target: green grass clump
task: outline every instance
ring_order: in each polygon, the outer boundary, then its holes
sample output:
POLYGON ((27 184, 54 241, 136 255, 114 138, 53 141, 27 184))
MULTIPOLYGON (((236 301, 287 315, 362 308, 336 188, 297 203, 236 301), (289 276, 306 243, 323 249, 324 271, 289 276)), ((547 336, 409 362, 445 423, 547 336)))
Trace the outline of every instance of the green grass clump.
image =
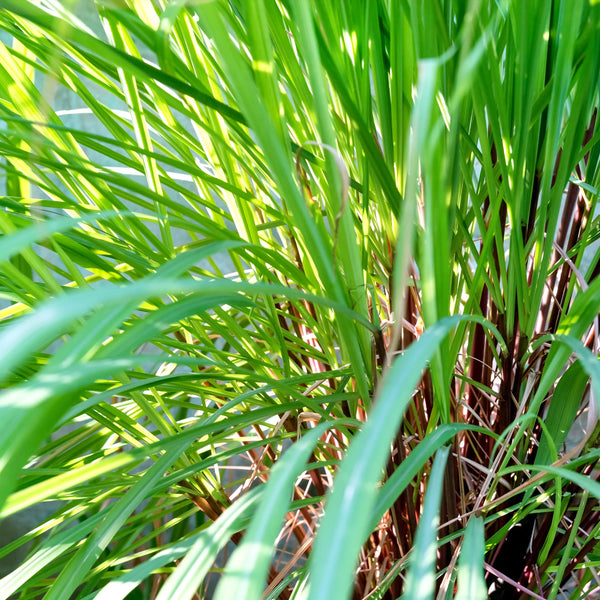
POLYGON ((0 1, 0 352, 0 520, 52 500, 54 512, 0 550, 1 558, 31 542, 26 559, 0 580, 0 599, 239 599, 330 600, 591 598, 600 593, 600 530, 598 448, 600 253, 598 248, 600 3, 581 0, 248 1, 106 0, 89 1, 5 0, 0 1))

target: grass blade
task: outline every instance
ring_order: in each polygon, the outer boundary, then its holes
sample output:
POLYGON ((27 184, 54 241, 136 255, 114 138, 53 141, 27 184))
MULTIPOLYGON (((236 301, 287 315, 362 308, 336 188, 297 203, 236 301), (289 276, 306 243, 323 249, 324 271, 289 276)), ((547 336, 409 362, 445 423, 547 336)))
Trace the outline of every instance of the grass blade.
POLYGON ((487 597, 487 590, 483 574, 483 565, 485 553, 484 534, 484 525, 483 520, 479 517, 471 517, 466 528, 462 544, 461 553, 459 558, 457 584, 458 588, 457 592, 455 596, 455 600, 485 600, 487 597))
POLYGON ((436 574, 437 531, 439 523, 439 512, 443 489, 444 472, 450 448, 445 447, 439 450, 436 454, 426 490, 423 510, 417 531, 413 553, 410 560, 403 598, 407 600, 430 600, 434 597, 436 574))

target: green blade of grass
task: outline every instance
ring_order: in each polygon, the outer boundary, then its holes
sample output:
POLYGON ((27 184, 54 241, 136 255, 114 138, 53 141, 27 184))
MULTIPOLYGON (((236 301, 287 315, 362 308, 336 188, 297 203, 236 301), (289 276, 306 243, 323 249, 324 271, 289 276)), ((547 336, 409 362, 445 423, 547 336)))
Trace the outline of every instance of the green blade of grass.
POLYGON ((483 567, 485 552, 484 524, 482 519, 478 517, 471 517, 466 527, 462 544, 458 567, 457 584, 458 588, 454 600, 485 600, 487 596, 487 588, 485 584, 483 567))
POLYGON ((174 600, 185 597, 185 588, 190 586, 189 582, 193 581, 193 594, 208 571, 218 552, 230 538, 232 534, 240 530, 248 519, 251 511, 263 495, 264 490, 256 489, 248 492, 236 502, 214 523, 204 530, 188 539, 158 553, 153 557, 112 581, 102 588, 93 598, 97 600, 122 600, 130 592, 155 571, 180 558, 184 557, 175 571, 181 573, 181 565, 194 564, 196 569, 186 572, 184 577, 172 575, 167 581, 157 598, 174 600), (178 579, 178 586, 174 585, 178 579))
POLYGON ((489 434, 489 432, 478 427, 459 424, 442 424, 426 436, 408 455, 402 464, 402 468, 396 469, 384 484, 378 494, 371 523, 371 529, 375 528, 385 513, 432 456, 453 437, 459 433, 467 430, 484 432, 489 434))
POLYGON ((439 512, 443 489, 444 470, 450 449, 446 447, 437 451, 428 482, 424 500, 424 505, 416 535, 413 554, 409 560, 409 567, 406 579, 403 597, 407 600, 432 600, 435 592, 437 540, 437 531, 439 523, 439 512))
POLYGON ((172 448, 161 457, 128 492, 107 511, 104 520, 70 560, 66 568, 59 575, 46 596, 47 600, 63 599, 70 596, 86 577, 87 573, 131 513, 147 495, 149 491, 166 472, 190 443, 185 441, 172 448))
POLYGON ((414 392, 414 387, 421 376, 421 372, 452 328, 466 318, 483 323, 481 319, 473 317, 456 316, 443 319, 427 330, 418 342, 414 344, 399 358, 391 366, 385 377, 374 408, 365 427, 354 439, 336 477, 334 490, 327 500, 326 512, 317 535, 311 558, 311 581, 309 600, 324 600, 336 595, 341 599, 349 597, 353 571, 360 547, 368 535, 371 516, 378 497, 377 482, 381 479, 390 445, 414 392), (352 528, 345 527, 344 523, 353 523, 352 528))
MULTIPOLYGON (((218 600, 235 597, 242 597, 249 600, 261 598, 271 558, 275 548, 275 542, 282 521, 291 500, 290 492, 296 478, 304 467, 319 437, 334 424, 330 422, 321 424, 304 436, 296 443, 294 451, 286 453, 273 469, 265 489, 265 498, 254 516, 241 544, 231 558, 224 575, 217 588, 214 599, 218 600)), ((173 586, 169 587, 171 595, 166 597, 189 598, 196 591, 198 580, 194 577, 192 581, 186 572, 194 572, 192 559, 182 564, 175 576, 173 586), (192 582, 186 586, 182 583, 186 578, 192 582)))
POLYGON ((563 375, 555 388, 545 422, 547 428, 542 435, 535 459, 535 464, 549 464, 552 460, 552 454, 548 440, 549 435, 552 440, 552 447, 557 449, 561 448, 574 421, 580 407, 589 376, 587 372, 583 369, 579 362, 575 362, 563 375))

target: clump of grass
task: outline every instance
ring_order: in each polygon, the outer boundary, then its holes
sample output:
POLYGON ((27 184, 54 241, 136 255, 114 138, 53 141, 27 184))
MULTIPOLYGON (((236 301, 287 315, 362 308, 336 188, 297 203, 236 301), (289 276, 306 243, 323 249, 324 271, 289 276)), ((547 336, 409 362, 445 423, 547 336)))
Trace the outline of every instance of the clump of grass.
POLYGON ((0 211, 1 391, 0 519, 53 499, 61 508, 1 551, 2 557, 31 541, 29 558, 0 581, 0 598, 260 598, 307 599, 586 598, 598 593, 599 512, 598 447, 600 260, 597 209, 600 147, 597 129, 600 7, 595 3, 555 1, 307 2, 266 0, 196 3, 126 0, 81 4, 4 0, 0 9, 0 143, 4 184, 0 211), (58 97, 67 98, 74 110, 60 109, 58 97))

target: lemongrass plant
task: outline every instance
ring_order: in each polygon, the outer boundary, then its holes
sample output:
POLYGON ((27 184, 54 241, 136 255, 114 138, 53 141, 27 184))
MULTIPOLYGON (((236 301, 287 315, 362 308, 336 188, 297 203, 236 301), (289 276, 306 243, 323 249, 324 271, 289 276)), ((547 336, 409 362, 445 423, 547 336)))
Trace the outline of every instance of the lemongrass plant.
POLYGON ((0 204, 0 379, 0 517, 6 523, 27 509, 51 502, 47 517, 0 550, 4 557, 27 545, 28 556, 0 580, 0 599, 375 599, 588 598, 600 593, 598 444, 600 264, 598 220, 600 5, 593 0, 364 0, 96 0, 1 0, 0 13, 0 138, 2 193, 0 204))

